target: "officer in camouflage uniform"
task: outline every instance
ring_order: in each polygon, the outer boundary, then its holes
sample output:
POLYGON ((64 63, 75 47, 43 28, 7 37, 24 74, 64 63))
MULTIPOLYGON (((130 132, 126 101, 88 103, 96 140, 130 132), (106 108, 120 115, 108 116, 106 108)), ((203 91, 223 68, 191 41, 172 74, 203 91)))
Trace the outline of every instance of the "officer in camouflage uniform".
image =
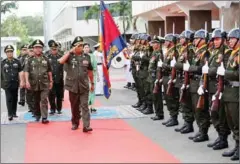
POLYGON ((72 43, 72 49, 58 60, 62 64, 66 63, 67 67, 67 72, 65 84, 65 89, 69 91, 69 97, 71 106, 72 116, 72 130, 77 130, 79 126, 79 121, 82 116, 83 120, 83 132, 88 132, 93 130, 90 126, 90 114, 88 106, 89 89, 93 93, 94 89, 93 68, 91 63, 91 59, 89 55, 83 53, 83 38, 79 36, 77 36, 72 43), (90 78, 90 82, 89 84, 89 80, 90 78))
POLYGON ((23 86, 22 83, 22 68, 21 63, 17 59, 13 57, 13 53, 14 49, 12 45, 7 45, 4 49, 5 54, 6 52, 7 58, 2 61, 1 62, 1 89, 2 87, 5 91, 6 98, 6 102, 8 113, 8 117, 9 121, 13 121, 13 117, 18 117, 16 113, 17 111, 17 105, 18 91, 19 85, 21 82, 21 87, 23 86))
MULTIPOLYGON (((27 101, 29 111, 27 112, 32 112, 33 117, 35 117, 34 102, 34 98, 33 91, 30 89, 26 89, 26 103, 27 101)), ((29 58, 33 56, 34 56, 33 47, 34 46, 30 45, 28 47, 28 55, 25 60, 24 63, 23 70, 25 67, 26 63, 27 63, 29 58)))
POLYGON ((50 111, 51 111, 50 114, 55 114, 55 113, 57 109, 58 114, 61 114, 62 106, 62 100, 64 84, 63 79, 63 65, 58 62, 58 59, 60 59, 62 55, 59 54, 58 48, 58 44, 54 41, 50 44, 50 54, 47 56, 49 60, 52 67, 53 83, 53 88, 50 90, 49 95, 50 111))
POLYGON ((131 64, 132 74, 135 82, 137 95, 138 99, 138 101, 135 105, 131 105, 133 106, 131 107, 138 108, 142 107, 143 103, 143 89, 141 85, 140 87, 140 81, 138 76, 139 72, 138 74, 140 67, 139 69, 140 65, 139 67, 140 61, 140 39, 142 35, 141 34, 137 34, 139 35, 136 38, 134 48, 134 53, 132 57, 131 64))
MULTIPOLYGON (((28 45, 26 44, 24 45, 22 45, 21 48, 21 52, 19 57, 18 58, 22 66, 23 67, 25 59, 28 55, 28 50, 27 52, 28 48, 28 45)), ((26 90, 25 88, 20 88, 20 102, 19 100, 18 104, 24 106, 25 104, 26 90)))
POLYGON ((160 120, 164 119, 163 103, 162 94, 162 79, 159 79, 158 75, 162 73, 158 72, 162 70, 161 69, 157 67, 161 65, 158 64, 158 62, 162 62, 164 57, 163 58, 162 45, 164 42, 164 38, 158 37, 159 36, 154 36, 153 41, 151 42, 153 49, 152 57, 151 57, 148 69, 149 73, 149 75, 148 79, 150 83, 150 88, 149 88, 151 95, 150 95, 154 106, 155 112, 155 116, 150 118, 153 120, 160 120), (153 93, 153 92, 155 85, 158 85, 158 91, 157 91, 153 93))
POLYGON ((35 115, 37 123, 40 119, 42 116, 42 123, 45 124, 49 123, 48 119, 47 121, 48 113, 48 97, 49 91, 52 87, 53 83, 52 78, 52 69, 49 61, 47 57, 43 55, 42 51, 44 46, 43 42, 41 40, 37 39, 32 43, 33 49, 35 55, 29 58, 25 64, 26 65, 24 69, 25 74, 26 86, 27 89, 31 89, 33 92, 35 103, 35 115))
POLYGON ((206 64, 209 58, 210 54, 208 50, 207 43, 209 36, 209 35, 206 30, 200 29, 195 33, 194 38, 194 43, 196 48, 195 55, 192 61, 191 66, 187 63, 184 64, 184 71, 189 71, 190 75, 190 89, 193 107, 192 108, 195 112, 194 116, 195 116, 196 121, 200 131, 193 136, 188 137, 195 142, 201 142, 209 140, 208 135, 208 130, 210 126, 210 120, 208 96, 207 92, 208 88, 204 90, 202 85, 199 86, 200 82, 202 78, 202 75, 204 72, 202 68, 205 66, 206 68, 206 64), (203 109, 197 109, 197 104, 199 97, 199 95, 201 95, 204 94, 204 105, 203 109))
MULTIPOLYGON (((212 34, 212 39, 214 44, 213 48, 214 47, 211 51, 211 55, 209 59, 209 68, 208 72, 209 80, 209 102, 213 102, 211 100, 217 89, 217 68, 220 66, 221 62, 225 63, 228 59, 231 52, 224 43, 224 41, 226 38, 226 34, 219 29, 215 29, 212 34)), ((219 108, 218 111, 211 110, 211 119, 214 126, 218 134, 218 138, 212 143, 210 143, 206 146, 214 148, 213 149, 213 150, 217 150, 221 149, 226 148, 228 147, 228 143, 227 138, 230 133, 230 130, 227 124, 226 116, 224 108, 224 104, 222 103, 219 108)))
POLYGON ((229 46, 232 50, 231 54, 226 65, 226 69, 225 71, 224 67, 219 67, 217 71, 217 75, 224 76, 225 83, 224 88, 223 97, 225 108, 228 124, 230 128, 233 133, 233 137, 236 143, 234 148, 230 151, 228 152, 224 152, 222 155, 226 157, 231 157, 231 160, 239 160, 239 75, 240 53, 240 30, 239 28, 235 28, 230 31, 228 35, 229 39, 229 46))
POLYGON ((143 104, 145 104, 144 108, 140 108, 139 111, 140 111, 144 114, 151 114, 153 113, 153 109, 152 102, 150 98, 151 93, 149 89, 150 85, 149 81, 147 79, 149 75, 148 72, 149 61, 151 57, 152 51, 152 47, 150 47, 149 42, 151 41, 151 37, 148 35, 146 34, 142 36, 141 40, 142 48, 140 52, 140 58, 141 56, 140 62, 139 79, 140 77, 141 86, 142 86, 144 90, 143 99, 143 104))
POLYGON ((162 65, 163 73, 163 83, 165 95, 165 98, 168 110, 169 110, 170 118, 170 119, 165 122, 161 123, 166 126, 169 127, 178 125, 178 120, 177 120, 179 108, 179 88, 177 88, 178 82, 177 83, 176 79, 169 79, 169 76, 171 76, 171 72, 175 64, 178 57, 178 52, 176 47, 177 39, 175 35, 173 34, 167 34, 165 37, 165 46, 167 49, 167 51, 162 65), (172 96, 167 95, 167 91, 168 85, 170 82, 173 82, 172 96))
MULTIPOLYGON (((181 76, 177 78, 178 79, 179 78, 180 84, 183 83, 181 87, 180 92, 183 92, 185 89, 185 95, 183 95, 183 102, 181 102, 182 114, 184 122, 183 126, 175 129, 176 132, 180 132, 183 134, 193 132, 194 112, 193 114, 191 96, 189 90, 189 84, 184 84, 185 73, 187 73, 188 72, 183 72, 183 64, 187 62, 192 63, 192 59, 194 55, 194 47, 192 43, 193 42, 194 34, 192 31, 188 30, 185 31, 183 31, 180 35, 180 41, 181 47, 179 51, 179 56, 176 64, 175 67, 177 71, 177 74, 181 76)), ((189 77, 188 75, 188 79, 190 80, 189 77)))

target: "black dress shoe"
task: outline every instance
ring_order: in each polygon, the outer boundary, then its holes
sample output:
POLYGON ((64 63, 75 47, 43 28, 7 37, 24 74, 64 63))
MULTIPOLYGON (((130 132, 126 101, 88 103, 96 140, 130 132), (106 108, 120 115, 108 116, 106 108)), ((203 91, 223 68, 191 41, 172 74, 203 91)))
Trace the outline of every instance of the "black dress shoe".
POLYGON ((198 131, 194 136, 191 136, 187 137, 191 140, 192 140, 197 137, 201 135, 200 131, 199 133, 198 131))
POLYGON ((44 124, 48 124, 49 122, 50 121, 46 119, 42 119, 42 123, 44 124))
POLYGON ((147 107, 148 106, 144 103, 136 110, 140 111, 144 111, 147 107))
POLYGON ((40 121, 40 117, 37 116, 37 118, 35 115, 36 119, 35 121, 38 122, 40 121))
POLYGON ((94 108, 89 109, 91 110, 91 113, 94 113, 98 111, 94 108))
POLYGON ((131 106, 134 108, 139 108, 142 104, 143 103, 138 102, 134 105, 131 106))
POLYGON ((180 131, 181 134, 185 134, 189 133, 194 132, 194 129, 192 124, 188 124, 185 128, 180 131))
POLYGON ((9 119, 7 120, 12 121, 13 120, 13 116, 11 116, 7 118, 9 119))
POLYGON ((62 114, 62 112, 60 111, 58 111, 58 114, 62 114))
POLYGON ((172 120, 164 126, 169 127, 175 126, 179 124, 177 119, 172 119, 172 120))
POLYGON ((178 132, 179 132, 184 129, 187 125, 188 124, 184 123, 183 126, 179 127, 180 128, 175 128, 175 131, 178 132))
POLYGON ((238 148, 237 145, 231 150, 226 152, 225 152, 221 155, 224 157, 230 157, 234 155, 238 148))
POLYGON ((71 127, 72 130, 77 130, 78 129, 78 125, 72 125, 72 129, 71 127))
POLYGON ((220 137, 219 137, 212 143, 207 144, 207 147, 212 147, 216 145, 220 140, 220 137))
POLYGON ((14 118, 18 118, 18 117, 15 113, 13 116, 14 118))
POLYGON ((223 149, 228 148, 228 141, 226 140, 221 140, 215 144, 212 148, 214 149, 212 150, 219 150, 223 149))
POLYGON ((209 139, 208 135, 206 134, 202 134, 192 140, 195 142, 202 142, 210 140, 209 139))
POLYGON ((164 118, 164 116, 157 116, 157 115, 153 117, 150 118, 155 121, 158 120, 163 120, 164 118))
POLYGON ((83 132, 87 132, 92 131, 94 130, 90 127, 84 127, 83 130, 83 132))
POLYGON ((171 118, 170 117, 167 121, 163 122, 162 121, 162 125, 166 125, 168 123, 173 119, 171 118))
POLYGON ((55 114, 55 111, 52 111, 48 114, 52 115, 55 114))
POLYGON ((239 147, 238 147, 234 154, 231 158, 232 162, 233 161, 239 160, 239 147))
POLYGON ((18 102, 19 105, 24 106, 25 106, 25 102, 18 102))

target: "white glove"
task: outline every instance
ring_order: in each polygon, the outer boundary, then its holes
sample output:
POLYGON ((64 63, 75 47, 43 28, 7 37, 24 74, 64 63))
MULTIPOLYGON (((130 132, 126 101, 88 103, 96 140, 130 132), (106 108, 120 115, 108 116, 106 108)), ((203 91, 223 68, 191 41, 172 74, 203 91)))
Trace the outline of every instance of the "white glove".
POLYGON ((176 62, 176 60, 174 56, 170 63, 170 66, 173 67, 175 66, 176 62))
POLYGON ((143 52, 140 52, 140 58, 142 58, 143 54, 144 56, 143 52))
POLYGON ((156 79, 154 83, 157 84, 158 83, 158 79, 156 79))
POLYGON ((158 65, 156 66, 161 67, 162 67, 163 63, 161 59, 158 61, 158 65))
POLYGON ((225 69, 223 65, 223 62, 220 63, 222 64, 218 67, 217 72, 218 75, 223 76, 225 75, 225 69))
POLYGON ((183 70, 185 71, 189 71, 189 69, 190 65, 188 61, 185 61, 187 62, 183 64, 183 70))
POLYGON ((208 66, 208 62, 206 62, 206 63, 202 68, 202 73, 204 74, 208 74, 209 67, 208 66))
POLYGON ((212 101, 215 101, 216 100, 216 96, 214 94, 212 97, 212 101))
POLYGON ((169 85, 172 81, 171 78, 168 82, 169 85))
POLYGON ((204 94, 203 85, 201 85, 198 89, 197 93, 200 95, 203 95, 204 94))
POLYGON ((220 92, 219 96, 219 100, 221 100, 222 94, 222 92, 220 92))
POLYGON ((181 90, 185 89, 185 84, 183 84, 181 88, 181 90))

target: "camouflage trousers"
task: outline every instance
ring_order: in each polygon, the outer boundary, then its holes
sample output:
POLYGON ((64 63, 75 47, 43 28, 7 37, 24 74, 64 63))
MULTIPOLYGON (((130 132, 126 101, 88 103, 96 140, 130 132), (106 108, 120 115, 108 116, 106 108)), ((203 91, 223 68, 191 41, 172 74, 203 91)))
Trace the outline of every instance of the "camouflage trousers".
POLYGON ((45 119, 48 117, 48 98, 49 90, 41 90, 39 91, 33 91, 34 98, 35 104, 34 102, 35 106, 35 113, 34 111, 36 118, 39 117, 39 118, 41 117, 45 119))

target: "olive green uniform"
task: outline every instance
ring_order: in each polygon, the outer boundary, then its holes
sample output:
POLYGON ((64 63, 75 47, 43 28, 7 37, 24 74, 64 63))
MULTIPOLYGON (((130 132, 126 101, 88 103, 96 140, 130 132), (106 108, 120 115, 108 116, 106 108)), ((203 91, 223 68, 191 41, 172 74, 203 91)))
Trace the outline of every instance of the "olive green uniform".
POLYGON ((48 102, 49 86, 50 80, 49 82, 49 77, 48 73, 53 71, 52 70, 52 69, 49 61, 47 57, 43 55, 42 55, 38 57, 34 56, 30 57, 25 65, 24 72, 28 72, 29 74, 29 78, 30 88, 33 92, 35 103, 35 115, 37 120, 41 118, 39 117, 42 117, 42 119, 47 119, 48 115, 48 102))
POLYGON ((194 111, 195 118, 198 126, 199 128, 199 132, 202 134, 207 134, 210 126, 210 119, 209 108, 208 93, 205 93, 205 98, 204 109, 196 109, 199 97, 198 93, 197 93, 202 76, 202 68, 205 64, 205 61, 209 59, 210 54, 207 48, 207 45, 202 45, 201 47, 196 50, 195 55, 193 59, 189 69, 190 77, 190 89, 192 101, 192 108, 194 111))
POLYGON ((65 89, 69 91, 69 97, 71 106, 72 116, 72 125, 79 126, 79 121, 82 116, 83 120, 83 127, 90 127, 90 115, 88 107, 89 88, 89 84, 88 71, 91 70, 92 72, 93 68, 91 63, 91 59, 89 55, 85 54, 80 55, 70 54, 70 55, 66 63, 67 71, 67 73, 65 83, 65 89))
MULTIPOLYGON (((20 103, 24 105, 25 103, 26 93, 26 89, 24 88, 20 88, 20 99, 19 103, 20 103)), ((22 55, 21 54, 18 58, 22 66, 23 69, 25 59, 26 59, 28 55, 26 54, 22 55)))
POLYGON ((152 56, 150 60, 149 67, 148 66, 149 75, 148 79, 150 83, 151 84, 149 89, 151 93, 151 97, 154 107, 156 116, 161 117, 165 116, 164 115, 163 106, 162 92, 162 88, 160 85, 158 93, 153 93, 154 85, 155 87, 155 82, 158 77, 157 76, 157 72, 161 70, 158 67, 158 61, 160 61, 160 58, 163 62, 163 55, 162 51, 158 50, 154 50, 156 51, 153 51, 152 56))

